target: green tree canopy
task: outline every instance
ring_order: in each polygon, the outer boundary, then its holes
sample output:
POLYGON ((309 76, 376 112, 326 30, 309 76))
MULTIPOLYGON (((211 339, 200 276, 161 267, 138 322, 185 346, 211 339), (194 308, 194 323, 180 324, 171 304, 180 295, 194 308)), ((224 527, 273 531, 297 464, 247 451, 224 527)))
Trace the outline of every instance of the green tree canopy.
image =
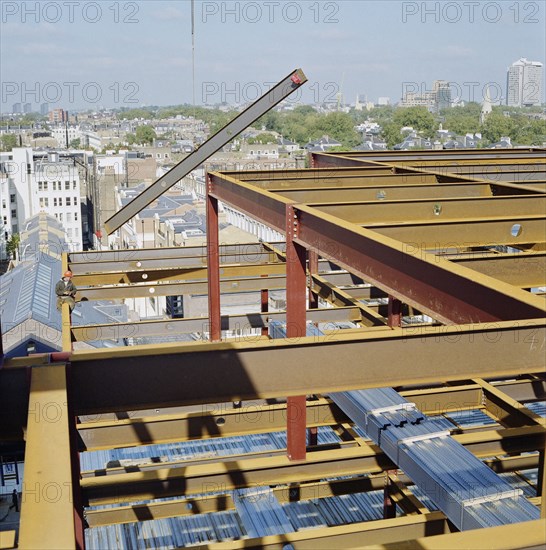
POLYGON ((255 143, 264 144, 273 144, 277 142, 277 140, 276 136, 270 133, 266 132, 262 133, 257 135, 257 136, 249 138, 247 141, 248 144, 257 144, 255 143))
POLYGON ((18 137, 13 134, 3 134, 0 139, 0 146, 1 150, 6 152, 12 150, 13 148, 18 146, 18 137))
POLYGON ((409 126, 422 133, 427 137, 432 137, 438 127, 438 123, 434 115, 428 111, 425 107, 408 107, 406 108, 399 108, 394 113, 393 122, 400 126, 400 127, 409 126))
POLYGON ((135 135, 137 143, 146 144, 152 144, 154 139, 157 137, 156 133, 152 127, 148 125, 143 125, 137 127, 135 135))
POLYGON ((443 125, 444 129, 454 132, 458 134, 474 133, 480 130, 480 123, 481 105, 475 102, 470 102, 463 106, 458 106, 442 111, 442 115, 444 116, 444 121, 443 125))
POLYGON ((17 257, 17 252, 19 247, 20 241, 20 236, 18 233, 14 233, 8 240, 6 246, 6 250, 8 257, 15 258, 17 257))

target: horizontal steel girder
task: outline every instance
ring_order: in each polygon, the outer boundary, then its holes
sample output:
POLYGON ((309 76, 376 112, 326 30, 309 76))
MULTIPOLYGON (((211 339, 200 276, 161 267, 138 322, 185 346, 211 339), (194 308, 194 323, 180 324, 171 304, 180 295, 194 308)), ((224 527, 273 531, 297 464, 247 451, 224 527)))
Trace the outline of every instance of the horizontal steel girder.
POLYGON ((384 543, 379 546, 370 546, 368 550, 418 550, 452 550, 456 548, 483 548, 485 540, 489 550, 506 550, 537 549, 546 547, 546 531, 544 527, 544 519, 501 526, 433 536, 424 536, 415 540, 407 539, 402 542, 384 543))
POLYGON ((200 343, 115 349, 100 349, 90 352, 77 351, 72 354, 74 399, 78 414, 145 409, 181 404, 210 403, 359 389, 370 387, 399 386, 436 381, 509 376, 543 371, 545 366, 544 343, 546 336, 546 321, 506 322, 448 327, 419 327, 386 331, 381 327, 369 329, 358 335, 347 335, 340 331, 324 337, 316 337, 250 342, 206 344, 200 343), (336 357, 336 377, 331 376, 332 364, 328 357, 336 357), (153 369, 149 369, 149 355, 158 358, 153 369), (393 363, 398 366, 395 372, 389 367, 393 363))
POLYGON ((298 242, 307 247, 317 250, 322 257, 333 259, 341 266, 359 275, 368 282, 442 322, 449 323, 459 323, 508 319, 541 318, 545 316, 546 307, 526 292, 500 282, 427 253, 406 243, 401 243, 372 231, 341 223, 338 219, 316 211, 311 207, 298 206, 299 218, 298 242))
MULTIPOLYGON (((338 188, 333 185, 328 188, 321 187, 320 189, 287 189, 277 188, 269 190, 294 201, 307 204, 314 203, 328 203, 374 201, 379 201, 431 199, 439 199, 473 197, 491 197, 491 186, 487 184, 475 183, 453 184, 445 184, 403 185, 404 176, 391 176, 399 181, 395 184, 385 188, 379 183, 373 186, 360 187, 338 188)), ((368 183, 368 179, 363 181, 368 183)))
MULTIPOLYGON (((206 279, 201 278, 206 272, 206 268, 197 272, 184 270, 182 271, 174 270, 166 272, 162 270, 145 271, 146 279, 142 279, 141 273, 139 283, 130 285, 125 282, 118 284, 109 284, 112 274, 75 277, 75 282, 78 286, 78 299, 96 300, 119 299, 135 297, 147 297, 151 294, 166 296, 191 295, 208 295, 208 284, 206 279), (84 279, 90 284, 102 282, 96 286, 80 286, 84 279)), ((222 276, 220 283, 221 293, 258 292, 263 289, 272 290, 286 289, 285 265, 278 263, 260 266, 241 266, 236 269, 228 268, 221 268, 222 276), (226 277, 226 271, 230 274, 240 273, 233 277, 226 277), (262 271, 262 275, 255 276, 255 273, 262 271)), ((341 270, 337 272, 326 273, 321 276, 334 286, 360 285, 364 283, 361 278, 341 270)), ((117 279, 126 279, 127 273, 113 276, 117 279)), ((320 262, 320 264, 327 264, 330 262, 320 262)))
POLYGON ((383 455, 377 455, 374 447, 354 447, 335 450, 308 453, 306 461, 296 465, 283 455, 230 462, 219 462, 175 468, 160 468, 155 470, 90 477, 86 477, 81 480, 82 490, 90 505, 96 505, 136 501, 162 497, 201 494, 206 486, 207 491, 228 491, 236 488, 268 484, 272 485, 315 480, 342 475, 356 475, 381 471, 393 464, 383 455))
POLYGON ((510 196, 436 199, 376 201, 317 205, 317 210, 340 218, 345 221, 362 225, 369 225, 370 223, 431 222, 450 220, 462 220, 479 218, 485 221, 490 218, 507 218, 512 219, 519 216, 526 218, 530 216, 543 216, 546 211, 546 195, 535 195, 527 196, 523 195, 515 197, 510 196))
POLYGON ((379 234, 396 240, 412 247, 424 249, 430 248, 441 249, 457 248, 463 250, 470 247, 506 245, 514 247, 536 243, 544 243, 546 232, 546 216, 531 216, 510 218, 485 220, 478 219, 468 220, 455 220, 401 224, 366 224, 367 228, 379 234))
POLYGON ((546 286, 546 253, 520 253, 522 254, 498 255, 485 258, 463 258, 465 259, 452 258, 451 261, 463 266, 512 285, 524 288, 529 288, 542 286, 546 286))
MULTIPOLYGON (((183 318, 179 319, 144 321, 137 323, 116 323, 105 325, 75 326, 71 328, 73 337, 77 341, 91 341, 100 340, 145 337, 149 336, 201 333, 210 331, 208 318, 183 318)), ((268 327, 270 320, 285 322, 286 318, 286 312, 276 312, 262 313, 257 312, 241 315, 221 316, 221 329, 227 331, 244 330, 268 327)), ((348 307, 317 309, 307 310, 307 319, 314 323, 325 322, 348 321, 356 322, 361 320, 360 310, 355 306, 348 307)), ((249 341, 251 336, 245 336, 249 341)))
MULTIPOLYGON (((87 451, 132 446, 250 434, 286 430, 286 404, 269 404, 265 402, 245 403, 242 408, 234 408, 232 403, 203 405, 200 412, 173 414, 156 417, 133 418, 110 420, 103 420, 101 416, 88 418, 85 423, 77 424, 78 432, 87 451)), ((347 417, 334 405, 323 399, 307 402, 307 427, 330 425, 348 421, 347 417)))

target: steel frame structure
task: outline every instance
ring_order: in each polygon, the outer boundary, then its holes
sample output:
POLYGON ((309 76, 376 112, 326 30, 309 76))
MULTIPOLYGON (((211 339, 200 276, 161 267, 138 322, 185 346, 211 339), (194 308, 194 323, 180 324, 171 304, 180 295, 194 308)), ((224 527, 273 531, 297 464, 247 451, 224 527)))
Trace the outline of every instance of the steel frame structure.
POLYGON ((23 548, 84 548, 84 507, 112 503, 125 505, 87 513, 89 527, 229 509, 235 506, 226 491, 257 485, 271 486, 282 503, 289 487, 301 500, 382 488, 388 478, 389 497, 407 514, 401 517, 241 541, 210 543, 210 548, 354 547, 469 548, 487 536, 490 548, 534 547, 546 543, 543 521, 456 534, 441 512, 431 512, 411 494, 411 483, 377 447, 357 435, 347 417, 323 393, 393 385, 427 414, 479 408, 498 423, 494 428, 460 429, 454 437, 498 472, 539 468, 536 498, 545 518, 545 421, 524 404, 546 398, 546 301, 537 288, 545 286, 546 216, 544 205, 546 160, 543 150, 312 154, 310 169, 275 172, 214 172, 207 175, 208 247, 75 253, 63 257, 63 269, 70 268, 82 297, 92 300, 150 295, 208 294, 210 318, 170 320, 73 328, 67 305, 63 311, 63 351, 4 360, 0 373, 1 440, 27 443, 20 543, 23 548), (288 452, 141 466, 134 471, 110 467, 102 472, 80 472, 77 452, 273 431, 288 428, 288 452), (218 204, 220 200, 287 235, 285 243, 221 246, 218 237, 218 204), (80 341, 166 334, 203 333, 210 341, 80 350, 80 341), (261 312, 232 317, 221 315, 221 295, 227 292, 257 292, 261 297, 261 312), (306 444, 306 431, 332 425, 343 441, 336 449, 306 444), (333 331, 323 337, 305 337, 307 322, 352 321, 358 328, 333 331), (267 313, 267 291, 286 288, 286 313, 267 313), (222 332, 245 323, 263 333, 251 338, 226 339, 222 332), (265 335, 269 321, 285 320, 289 337, 272 341, 265 335), (190 497, 193 505, 182 512, 176 501, 141 504, 127 504, 167 496, 190 497), (431 320, 414 325, 403 322, 406 313, 427 315, 431 320), (202 496, 204 485, 225 487, 226 495, 202 496), (342 475, 354 476, 344 481, 318 481, 342 475))

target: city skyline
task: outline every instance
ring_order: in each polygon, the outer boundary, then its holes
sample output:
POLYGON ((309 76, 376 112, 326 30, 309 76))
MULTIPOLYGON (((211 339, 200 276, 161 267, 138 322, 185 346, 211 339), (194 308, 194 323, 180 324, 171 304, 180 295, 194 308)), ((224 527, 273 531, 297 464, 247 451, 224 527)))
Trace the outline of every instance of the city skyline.
POLYGON ((405 90, 429 91, 434 80, 448 80, 452 85, 452 97, 482 102, 487 86, 494 102, 506 95, 506 69, 520 57, 544 63, 546 2, 380 2, 376 1, 298 2, 195 2, 195 90, 192 84, 191 2, 185 0, 133 2, 50 2, 36 6, 34 2, 2 2, 2 23, 1 54, 2 113, 9 112, 15 103, 49 104, 69 111, 102 107, 131 107, 192 103, 194 94, 196 104, 241 103, 252 101, 267 91, 269 85, 296 67, 302 67, 310 80, 300 94, 290 99, 306 103, 335 102, 340 91, 348 104, 359 95, 374 101, 381 96, 390 97, 392 103, 399 102, 405 90))

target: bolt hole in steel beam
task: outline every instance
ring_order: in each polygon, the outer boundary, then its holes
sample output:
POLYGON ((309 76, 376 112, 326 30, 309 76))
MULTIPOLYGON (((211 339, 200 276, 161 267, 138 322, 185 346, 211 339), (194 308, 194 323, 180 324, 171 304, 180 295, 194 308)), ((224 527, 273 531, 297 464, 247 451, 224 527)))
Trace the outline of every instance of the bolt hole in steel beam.
POLYGON ((518 223, 517 223, 513 225, 511 229, 511 234, 513 237, 517 237, 521 235, 523 230, 522 225, 518 223))
POLYGON ((440 204, 435 204, 433 208, 433 213, 435 216, 439 216, 441 214, 442 210, 442 205, 440 204))

